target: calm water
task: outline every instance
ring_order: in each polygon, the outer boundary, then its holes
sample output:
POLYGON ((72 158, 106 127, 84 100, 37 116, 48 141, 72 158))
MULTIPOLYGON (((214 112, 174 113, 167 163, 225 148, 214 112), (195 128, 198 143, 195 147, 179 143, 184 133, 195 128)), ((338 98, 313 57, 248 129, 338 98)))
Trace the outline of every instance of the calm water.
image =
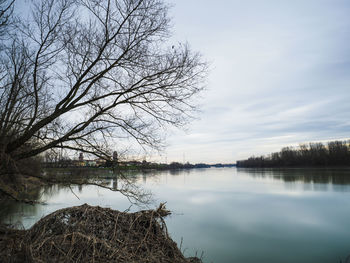
MULTIPOLYGON (((152 190, 156 202, 150 205, 152 209, 160 202, 167 201, 167 207, 173 211, 173 215, 167 219, 168 229, 173 239, 180 244, 183 238, 182 248, 186 255, 194 255, 197 251, 199 255, 204 251, 204 261, 221 263, 276 262, 280 263, 289 262, 343 262, 350 253, 350 170, 315 170, 301 169, 279 170, 256 170, 229 168, 213 168, 171 172, 158 172, 136 175, 135 180, 146 189, 152 190)), ((130 205, 127 199, 117 193, 91 186, 81 188, 73 187, 80 200, 73 195, 70 189, 57 186, 42 190, 41 199, 46 200, 47 204, 34 206, 7 204, 1 204, 1 220, 22 224, 26 229, 43 216, 59 208, 86 203, 121 210, 127 209, 130 205)), ((113 179, 107 182, 113 185, 113 179)), ((139 209, 134 206, 132 210, 139 209)))

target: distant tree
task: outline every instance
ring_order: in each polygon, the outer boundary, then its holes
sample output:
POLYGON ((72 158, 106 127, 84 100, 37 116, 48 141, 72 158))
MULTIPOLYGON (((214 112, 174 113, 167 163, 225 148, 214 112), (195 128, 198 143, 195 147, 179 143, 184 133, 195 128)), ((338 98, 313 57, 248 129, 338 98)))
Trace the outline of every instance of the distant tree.
POLYGON ((161 0, 45 0, 23 2, 31 12, 16 20, 12 12, 13 1, 0 0, 1 10, 0 29, 6 27, 10 19, 16 22, 11 30, 0 30, 3 38, 0 59, 0 149, 1 171, 9 177, 8 172, 22 160, 36 156, 49 150, 61 149, 78 151, 108 159, 112 157, 111 145, 124 138, 131 138, 144 147, 162 148, 162 130, 168 124, 180 127, 190 120, 190 114, 195 108, 192 97, 202 90, 207 65, 202 60, 199 54, 192 52, 187 44, 172 45, 167 49, 166 44, 170 35, 169 29, 168 6, 161 0))
POLYGON ((179 169, 183 168, 183 164, 178 162, 172 162, 169 164, 169 168, 172 169, 179 169))
POLYGON ((325 145, 321 143, 300 144, 298 148, 288 147, 282 148, 280 152, 271 154, 267 157, 262 156, 260 157, 251 157, 246 160, 237 161, 237 167, 288 167, 305 166, 309 167, 316 166, 350 166, 350 141, 332 141, 325 145))

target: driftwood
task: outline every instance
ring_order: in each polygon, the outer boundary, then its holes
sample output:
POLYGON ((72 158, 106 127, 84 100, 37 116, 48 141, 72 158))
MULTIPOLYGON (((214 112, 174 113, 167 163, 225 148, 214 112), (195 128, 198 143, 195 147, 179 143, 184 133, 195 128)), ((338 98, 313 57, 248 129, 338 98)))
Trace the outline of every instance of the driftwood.
POLYGON ((169 237, 163 217, 171 214, 162 203, 157 210, 147 210, 134 213, 121 212, 107 208, 85 205, 61 209, 41 219, 28 230, 16 230, 5 228, 0 228, 0 262, 103 262, 134 263, 138 262, 147 263, 169 262, 176 263, 201 262, 198 258, 185 258, 173 240, 169 237))

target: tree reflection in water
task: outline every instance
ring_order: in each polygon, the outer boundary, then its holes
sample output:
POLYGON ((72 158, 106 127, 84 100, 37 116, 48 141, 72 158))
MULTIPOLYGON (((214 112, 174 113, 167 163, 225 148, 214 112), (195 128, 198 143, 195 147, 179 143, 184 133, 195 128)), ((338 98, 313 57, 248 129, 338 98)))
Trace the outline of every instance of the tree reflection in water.
POLYGON ((271 178, 277 180, 281 180, 285 182, 295 182, 312 183, 323 184, 346 185, 350 185, 350 169, 317 169, 309 168, 311 169, 303 168, 278 169, 276 168, 261 168, 257 169, 249 168, 237 168, 239 173, 244 173, 250 176, 254 177, 267 178, 271 178))

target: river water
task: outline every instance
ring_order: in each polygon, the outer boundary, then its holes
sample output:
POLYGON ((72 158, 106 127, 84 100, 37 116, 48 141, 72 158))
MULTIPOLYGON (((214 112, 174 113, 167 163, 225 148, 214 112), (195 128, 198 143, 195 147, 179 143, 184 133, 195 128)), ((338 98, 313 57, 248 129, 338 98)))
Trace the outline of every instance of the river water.
MULTIPOLYGON (((141 173, 134 175, 134 180, 145 189, 153 192, 153 201, 145 208, 154 208, 161 202, 167 202, 167 208, 174 212, 166 221, 170 235, 178 244, 182 243, 181 249, 188 256, 203 254, 204 262, 231 263, 267 262, 271 263, 304 262, 343 262, 350 253, 350 170, 345 169, 331 170, 299 169, 269 170, 225 168, 212 168, 178 171, 169 171, 141 173)), ((115 209, 123 211, 131 206, 129 200, 118 193, 92 186, 66 188, 62 186, 55 186, 41 190, 39 198, 47 203, 33 206, 10 203, 1 204, 0 220, 28 228, 42 217, 60 208, 86 203, 115 209)), ((117 181, 109 178, 106 182, 111 185, 117 181)), ((141 209, 134 205, 130 211, 141 209)))

